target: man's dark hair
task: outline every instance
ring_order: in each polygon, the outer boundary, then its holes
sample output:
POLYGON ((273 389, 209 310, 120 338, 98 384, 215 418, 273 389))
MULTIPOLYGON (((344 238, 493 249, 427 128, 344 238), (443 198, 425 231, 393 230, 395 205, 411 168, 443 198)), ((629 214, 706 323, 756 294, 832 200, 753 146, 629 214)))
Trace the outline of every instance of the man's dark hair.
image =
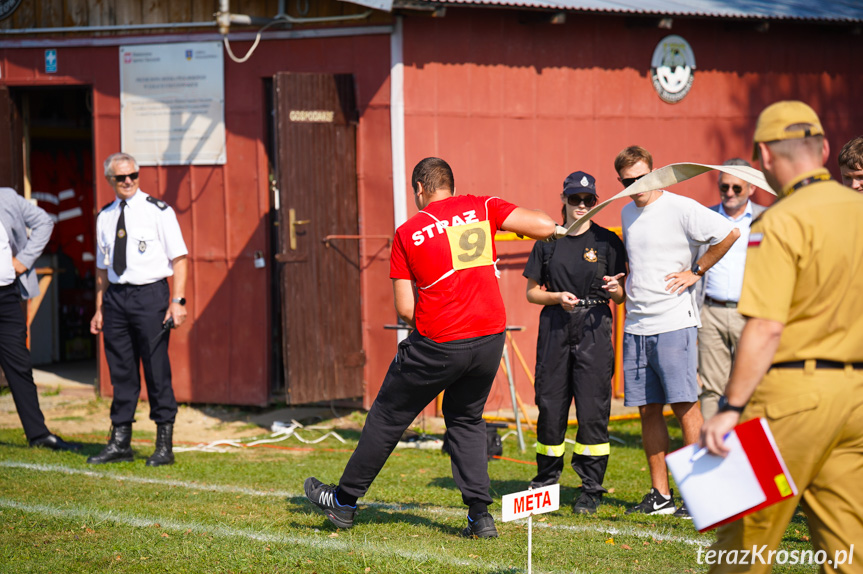
POLYGON ((413 170, 411 181, 414 192, 418 190, 417 183, 422 183, 424 189, 429 193, 433 193, 437 190, 442 189, 448 190, 454 193, 454 178, 452 170, 448 164, 443 159, 432 157, 421 160, 413 170))
POLYGON ((614 168, 619 175, 622 169, 628 168, 636 164, 640 161, 644 161, 651 171, 653 168, 653 159, 651 154, 644 148, 640 146, 634 145, 626 148, 618 154, 614 161, 614 168))
POLYGON ((858 170, 863 169, 863 136, 858 136, 845 144, 841 149, 838 156, 838 163, 840 168, 845 167, 854 170, 858 170))

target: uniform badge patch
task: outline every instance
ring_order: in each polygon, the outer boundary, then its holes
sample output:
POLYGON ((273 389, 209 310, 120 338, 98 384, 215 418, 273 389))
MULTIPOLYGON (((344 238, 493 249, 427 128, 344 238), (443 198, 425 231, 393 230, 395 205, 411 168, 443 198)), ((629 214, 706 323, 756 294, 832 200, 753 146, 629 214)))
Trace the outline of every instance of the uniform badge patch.
POLYGON ((585 248, 583 256, 585 260, 592 263, 597 261, 597 256, 595 248, 585 248))
POLYGON ((140 241, 138 247, 138 249, 140 253, 144 253, 146 251, 147 245, 145 241, 140 241))

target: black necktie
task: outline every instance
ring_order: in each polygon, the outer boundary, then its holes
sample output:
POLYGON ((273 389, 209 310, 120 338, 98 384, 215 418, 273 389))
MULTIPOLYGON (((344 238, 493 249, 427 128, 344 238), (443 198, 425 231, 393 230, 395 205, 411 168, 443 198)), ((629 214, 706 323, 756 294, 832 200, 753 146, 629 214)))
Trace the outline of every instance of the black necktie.
POLYGON ((126 201, 121 201, 120 206, 121 212, 117 222, 115 244, 114 248, 113 269, 118 277, 122 275, 126 268, 126 256, 127 234, 125 224, 125 220, 124 209, 126 205, 126 201))

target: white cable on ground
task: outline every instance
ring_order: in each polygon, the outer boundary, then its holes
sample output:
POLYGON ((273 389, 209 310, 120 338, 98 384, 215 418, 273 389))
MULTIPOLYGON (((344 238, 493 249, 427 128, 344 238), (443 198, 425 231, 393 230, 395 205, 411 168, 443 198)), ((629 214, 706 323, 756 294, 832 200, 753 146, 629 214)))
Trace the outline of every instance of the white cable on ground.
POLYGON ((274 422, 271 428, 272 432, 267 438, 246 442, 236 439, 224 439, 188 447, 173 447, 174 452, 200 451, 205 452, 229 452, 233 449, 224 447, 242 448, 253 447, 259 445, 280 442, 292 437, 305 444, 316 444, 331 436, 345 444, 346 442, 340 435, 328 427, 312 426, 305 427, 295 420, 291 420, 290 426, 278 421, 274 422), (314 439, 303 438, 297 431, 298 429, 311 430, 327 430, 326 434, 314 439))

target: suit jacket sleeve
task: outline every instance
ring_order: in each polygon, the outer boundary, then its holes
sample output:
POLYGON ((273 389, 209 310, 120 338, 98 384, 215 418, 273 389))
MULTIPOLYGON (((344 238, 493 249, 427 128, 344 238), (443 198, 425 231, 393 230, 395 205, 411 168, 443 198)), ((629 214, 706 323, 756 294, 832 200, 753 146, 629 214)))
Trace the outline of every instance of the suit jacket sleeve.
POLYGON ((26 227, 31 230, 29 238, 14 256, 31 271, 33 266, 50 239, 54 225, 50 217, 45 211, 31 203, 21 196, 16 196, 26 227))

